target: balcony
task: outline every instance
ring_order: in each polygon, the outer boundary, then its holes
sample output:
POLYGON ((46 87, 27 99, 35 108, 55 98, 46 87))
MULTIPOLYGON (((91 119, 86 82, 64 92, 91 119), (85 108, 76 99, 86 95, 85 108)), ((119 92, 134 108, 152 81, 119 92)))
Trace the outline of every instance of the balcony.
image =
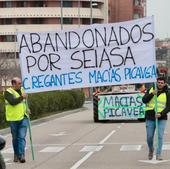
MULTIPOLYGON (((0 18, 56 18, 61 17, 61 8, 59 7, 51 7, 33 8, 27 7, 29 8, 0 8, 0 18)), ((79 15, 78 8, 63 8, 63 17, 71 18, 75 18, 79 17, 79 15)), ((90 8, 80 8, 80 18, 90 18, 90 8)), ((102 11, 102 9, 94 8, 93 9, 93 18, 100 19, 104 18, 102 11)))
POLYGON ((11 53, 18 51, 17 46, 17 44, 13 42, 1 42, 0 45, 0 53, 12 52, 11 53))
MULTIPOLYGON (((27 24, 23 25, 0 25, 0 35, 16 35, 17 30, 18 31, 25 32, 34 32, 51 31, 57 31, 61 30, 61 25, 59 24, 38 24, 34 25, 30 24, 27 24)), ((72 24, 70 25, 63 25, 63 29, 68 29, 77 28, 80 26, 77 24, 72 24)), ((85 26, 86 25, 81 25, 81 27, 85 26)), ((2 41, 1 43, 3 43, 2 41)))

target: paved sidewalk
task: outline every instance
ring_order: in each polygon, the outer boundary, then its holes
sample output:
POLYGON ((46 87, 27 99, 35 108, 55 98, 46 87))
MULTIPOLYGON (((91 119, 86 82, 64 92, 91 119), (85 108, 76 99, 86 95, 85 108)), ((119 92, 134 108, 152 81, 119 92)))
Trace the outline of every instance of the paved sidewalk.
MULTIPOLYGON (((86 105, 92 103, 92 101, 85 101, 85 102, 82 108, 75 109, 66 111, 60 112, 59 113, 44 117, 39 119, 33 120, 31 121, 31 125, 35 125, 45 122, 49 121, 55 118, 59 118, 70 114, 76 113, 82 110, 86 110, 86 108, 87 110, 86 105)), ((0 135, 4 136, 5 135, 10 133, 10 128, 4 128, 6 129, 1 129, 0 131, 0 135)))

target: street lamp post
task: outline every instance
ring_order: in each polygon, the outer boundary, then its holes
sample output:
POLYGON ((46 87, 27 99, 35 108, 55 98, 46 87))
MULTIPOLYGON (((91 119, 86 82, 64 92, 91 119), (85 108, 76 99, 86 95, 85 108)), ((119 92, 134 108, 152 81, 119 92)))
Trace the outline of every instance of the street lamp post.
POLYGON ((78 24, 80 28, 80 0, 78 2, 78 24))
POLYGON ((93 24, 93 19, 92 16, 93 18, 92 9, 92 0, 90 0, 90 24, 93 24))
POLYGON ((61 0, 61 8, 60 6, 61 10, 61 30, 63 30, 63 0, 61 0))
MULTIPOLYGON (((92 9, 93 5, 92 7, 93 3, 92 5, 92 0, 90 0, 90 24, 93 24, 93 20, 92 16, 93 17, 92 9)), ((93 91, 93 87, 90 87, 89 90, 90 94, 89 92, 90 95, 91 100, 92 99, 93 91)))

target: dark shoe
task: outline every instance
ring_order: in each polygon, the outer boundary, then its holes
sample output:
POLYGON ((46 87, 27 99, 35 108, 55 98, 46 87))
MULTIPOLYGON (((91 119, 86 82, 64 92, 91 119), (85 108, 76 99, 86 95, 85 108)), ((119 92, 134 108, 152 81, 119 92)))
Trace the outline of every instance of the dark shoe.
POLYGON ((156 160, 160 160, 159 161, 163 160, 163 159, 160 155, 156 155, 156 160))
POLYGON ((153 156, 154 149, 153 149, 149 151, 148 158, 150 160, 152 160, 153 156))
POLYGON ((22 155, 19 159, 20 163, 25 163, 26 161, 24 155, 22 155))
POLYGON ((19 160, 17 155, 15 153, 14 155, 14 160, 12 161, 16 162, 20 161, 19 160))

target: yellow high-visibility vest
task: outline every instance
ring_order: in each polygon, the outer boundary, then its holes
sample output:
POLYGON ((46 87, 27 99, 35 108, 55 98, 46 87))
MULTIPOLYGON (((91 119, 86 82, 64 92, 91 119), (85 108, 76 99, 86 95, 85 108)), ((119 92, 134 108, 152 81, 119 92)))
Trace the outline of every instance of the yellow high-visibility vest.
MULTIPOLYGON (((18 121, 23 119, 25 114, 26 115, 27 115, 26 112, 26 103, 25 98, 23 101, 16 105, 13 105, 9 104, 9 103, 6 99, 5 102, 6 116, 6 120, 9 121, 18 121)), ((17 92, 12 88, 8 88, 7 91, 12 94, 15 98, 19 98, 20 96, 18 92, 17 92)), ((21 87, 21 93, 25 92, 24 91, 23 87, 22 89, 21 87)))
MULTIPOLYGON (((157 98, 157 112, 159 113, 163 111, 164 108, 165 110, 167 99, 166 93, 161 93, 157 98)), ((146 112, 148 110, 154 110, 155 106, 155 101, 154 96, 149 102, 150 103, 147 103, 145 108, 146 112)), ((152 87, 149 91, 149 93, 152 93, 154 89, 152 87)))

